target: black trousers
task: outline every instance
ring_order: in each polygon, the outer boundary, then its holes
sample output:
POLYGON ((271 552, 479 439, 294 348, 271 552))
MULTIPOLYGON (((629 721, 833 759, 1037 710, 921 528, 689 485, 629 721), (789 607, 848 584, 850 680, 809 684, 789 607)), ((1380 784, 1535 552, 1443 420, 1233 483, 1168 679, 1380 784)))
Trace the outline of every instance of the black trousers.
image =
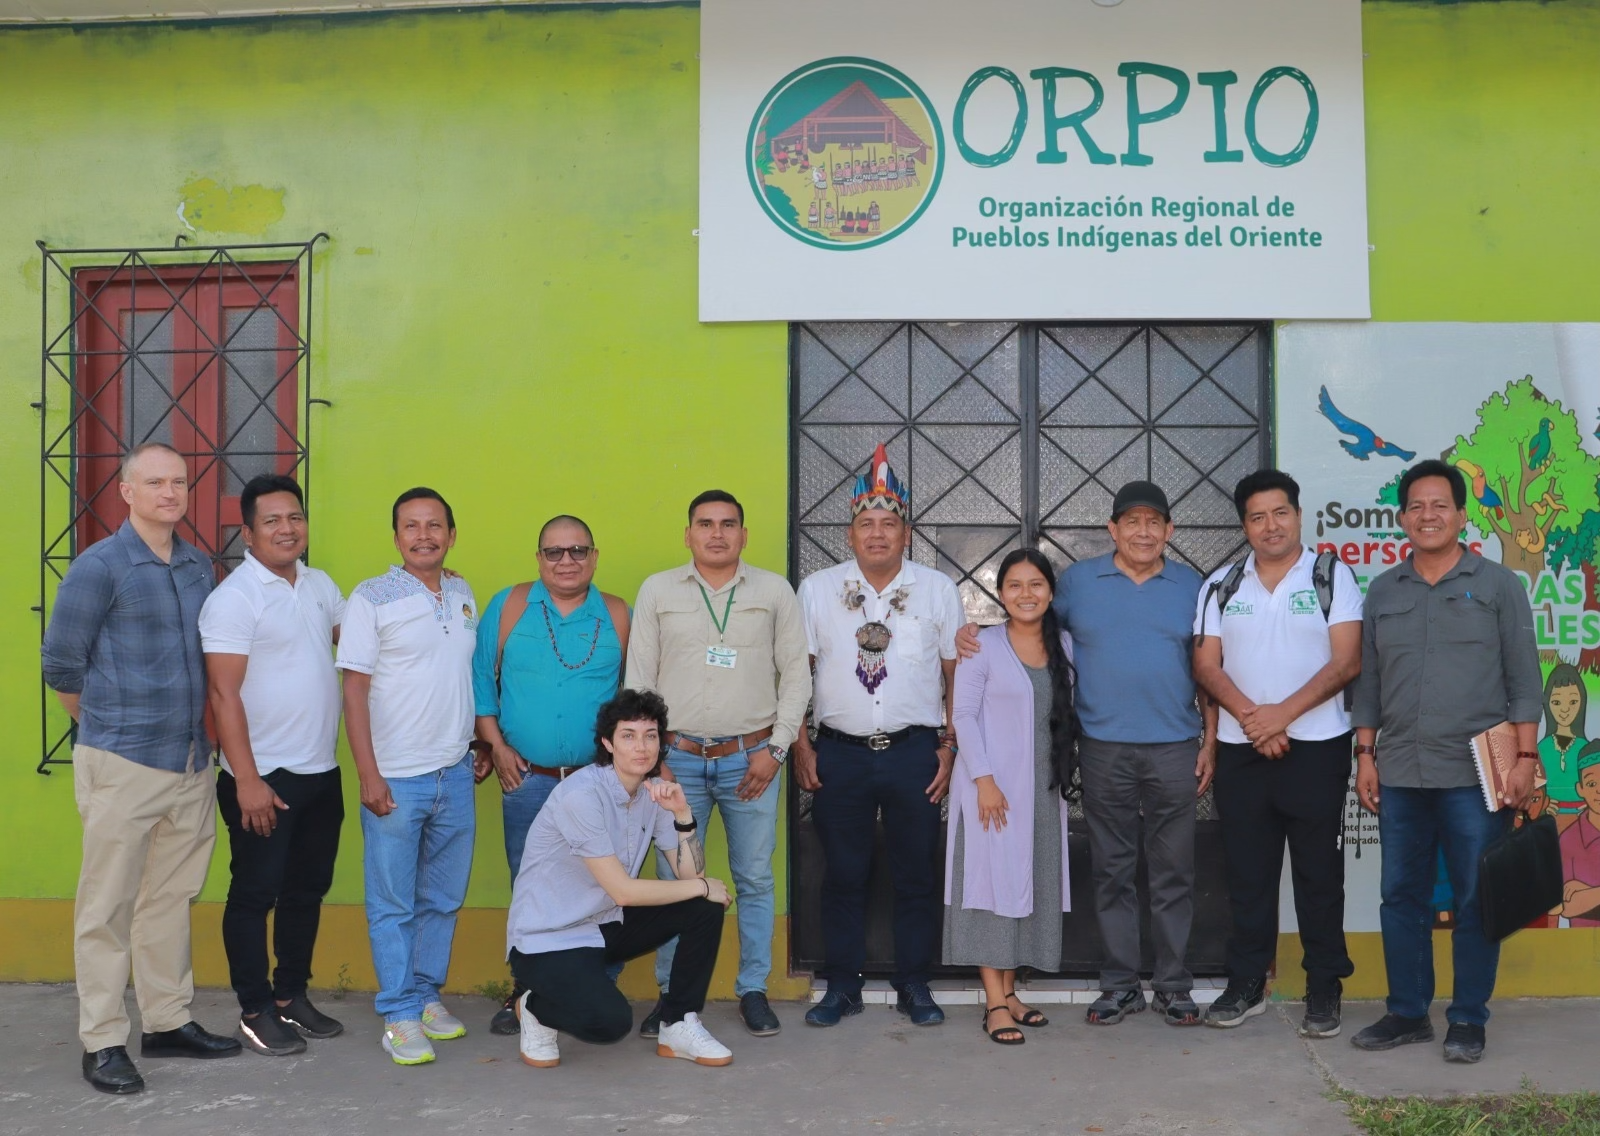
POLYGON ((720 903, 699 897, 666 905, 624 908, 623 920, 600 925, 605 947, 584 947, 530 954, 511 949, 509 960, 517 985, 528 990, 528 1006, 539 1023, 587 1042, 606 1044, 620 1040, 633 1029, 632 1007, 608 973, 606 967, 651 953, 675 937, 679 940, 670 975, 669 988, 662 994, 662 1024, 681 1022, 685 1014, 702 1012, 719 951, 725 910, 720 903))
POLYGON ((927 798, 926 789, 938 772, 937 730, 926 727, 881 751, 820 735, 817 741, 817 774, 822 786, 813 796, 812 819, 826 858, 821 893, 821 919, 826 957, 823 973, 830 989, 857 995, 862 988, 866 951, 866 905, 878 819, 881 810, 894 889, 893 920, 896 988, 909 981, 927 981, 937 947, 942 911, 942 871, 941 808, 927 798))
POLYGON ((289 808, 277 812, 277 824, 270 836, 259 836, 242 828, 235 778, 225 770, 218 772, 218 804, 230 838, 231 880, 222 919, 222 934, 232 985, 244 1014, 253 1014, 307 991, 322 901, 331 886, 344 812, 340 772, 336 769, 316 774, 297 774, 279 769, 263 778, 289 808), (266 924, 268 912, 274 912, 273 952, 278 964, 270 982, 266 924))
POLYGON ((1304 952, 1302 961, 1311 993, 1333 993, 1354 968, 1346 947, 1344 924, 1344 814, 1352 757, 1350 733, 1329 740, 1293 742, 1286 756, 1270 761, 1249 745, 1219 743, 1214 795, 1221 823, 1233 926, 1226 965, 1231 979, 1264 979, 1276 955, 1279 892, 1285 844, 1289 851, 1295 908, 1304 952))

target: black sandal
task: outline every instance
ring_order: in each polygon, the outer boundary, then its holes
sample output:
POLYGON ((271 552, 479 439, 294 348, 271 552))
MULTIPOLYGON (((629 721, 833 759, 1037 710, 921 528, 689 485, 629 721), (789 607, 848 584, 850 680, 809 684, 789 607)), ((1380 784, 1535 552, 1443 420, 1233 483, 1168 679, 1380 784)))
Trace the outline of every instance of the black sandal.
POLYGON ((989 1007, 985 1010, 983 1020, 983 1028, 990 1040, 1001 1045, 1011 1046, 1024 1044, 1026 1040, 1014 1019, 1011 1024, 1002 1026, 990 1031, 987 1026, 988 1015, 996 1011, 1005 1011, 1009 1014, 1008 1008, 1003 1004, 998 1006, 989 1007), (1006 1037, 1000 1036, 1009 1033, 1015 1033, 1015 1037, 1006 1037))
MULTIPOLYGON (((1035 1028, 1044 1026, 1048 1024, 1048 1019, 1040 1010, 1030 1008, 1019 1018, 1013 1012, 1013 1019, 1020 1025, 1035 1028)), ((1006 995, 1006 1000, 1016 999, 1021 1004, 1021 998, 1013 992, 1006 995)))

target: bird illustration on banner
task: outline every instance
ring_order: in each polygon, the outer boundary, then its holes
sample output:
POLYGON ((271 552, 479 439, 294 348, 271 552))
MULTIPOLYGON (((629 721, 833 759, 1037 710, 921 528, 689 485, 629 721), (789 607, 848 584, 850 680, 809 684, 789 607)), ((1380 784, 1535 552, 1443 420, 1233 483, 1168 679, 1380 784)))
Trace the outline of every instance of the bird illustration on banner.
POLYGON ((1406 450, 1380 437, 1368 426, 1351 418, 1339 411, 1332 401, 1325 385, 1319 388, 1319 410, 1336 428, 1342 434, 1350 435, 1354 440, 1341 440, 1339 444, 1355 459, 1365 461, 1375 454, 1381 457, 1395 457, 1408 462, 1416 456, 1414 451, 1406 450))
POLYGON ((1454 463, 1467 478, 1472 493, 1479 506, 1486 512, 1491 512, 1498 518, 1504 518, 1503 502, 1498 493, 1488 485, 1484 469, 1467 459, 1459 457, 1454 463))
POLYGON ((1541 418, 1538 431, 1528 443, 1527 458, 1529 468, 1535 470, 1541 469, 1551 458, 1551 431, 1553 424, 1549 418, 1541 418))

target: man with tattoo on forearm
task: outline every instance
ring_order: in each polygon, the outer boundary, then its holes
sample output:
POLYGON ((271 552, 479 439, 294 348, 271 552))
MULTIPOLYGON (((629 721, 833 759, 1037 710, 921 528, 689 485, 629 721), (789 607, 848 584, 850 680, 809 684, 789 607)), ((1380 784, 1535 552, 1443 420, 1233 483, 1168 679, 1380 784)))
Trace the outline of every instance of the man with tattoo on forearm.
POLYGON ((699 1019, 715 965, 729 892, 722 881, 706 877, 704 847, 680 785, 659 779, 667 721, 667 705, 653 692, 625 690, 601 708, 596 722, 596 760, 559 782, 531 827, 514 888, 508 923, 508 958, 518 984, 527 990, 518 1003, 523 1062, 541 1068, 559 1065, 558 1031, 592 1043, 612 1043, 627 1035, 633 1024, 631 1006, 607 974, 606 967, 652 952, 675 936, 678 940, 668 991, 663 994, 657 1054, 717 1067, 731 1063, 733 1054, 707 1031, 699 1019), (670 864, 675 879, 638 879, 652 842, 670 864))

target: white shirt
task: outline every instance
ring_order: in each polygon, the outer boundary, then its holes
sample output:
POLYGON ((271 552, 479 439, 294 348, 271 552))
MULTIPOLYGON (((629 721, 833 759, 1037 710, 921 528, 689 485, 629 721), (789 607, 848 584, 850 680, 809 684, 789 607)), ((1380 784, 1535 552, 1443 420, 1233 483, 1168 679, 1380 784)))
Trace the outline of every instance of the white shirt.
POLYGON ((956 658, 955 635, 966 619, 959 593, 951 578, 938 571, 903 560, 899 574, 879 593, 872 588, 854 559, 812 574, 802 582, 798 593, 810 653, 815 657, 814 708, 817 722, 856 736, 898 731, 912 725, 939 726, 945 725, 941 661, 956 658), (883 660, 887 672, 874 692, 868 692, 857 675, 858 656, 857 631, 871 620, 884 623, 893 634, 883 660), (864 599, 859 607, 848 606, 846 596, 859 592, 864 599), (902 588, 901 611, 891 602, 902 588))
MULTIPOLYGON (((342 623, 347 601, 328 574, 297 562, 294 583, 281 578, 246 551, 244 562, 207 597, 198 619, 204 653, 249 656, 241 693, 249 729, 250 748, 258 774, 264 775, 280 768, 299 775, 321 773, 336 768, 335 750, 340 712, 340 689, 333 662, 332 631, 342 623)), ((224 751, 220 762, 231 774, 233 770, 224 751)))
POLYGON ((339 668, 371 675, 370 710, 373 745, 380 773, 386 778, 420 776, 454 764, 465 755, 475 729, 471 666, 478 621, 472 590, 461 577, 444 576, 441 602, 420 581, 400 567, 391 567, 385 575, 364 581, 351 594, 342 627, 336 663, 339 668))
MULTIPOLYGON (((1339 560, 1333 564, 1333 598, 1326 622, 1313 583, 1314 550, 1306 549, 1273 591, 1268 593, 1256 573, 1254 552, 1248 556, 1240 587, 1219 618, 1224 671, 1245 696, 1257 704, 1277 704, 1297 691, 1332 658, 1328 627, 1362 620, 1362 593, 1351 570, 1339 560)), ((1326 741, 1350 730, 1350 720, 1340 693, 1296 718, 1286 731, 1291 739, 1326 741)), ((1218 569, 1208 577, 1200 592, 1194 634, 1219 636, 1218 596, 1211 589, 1230 571, 1231 564, 1218 569)), ((1235 717, 1219 707, 1218 740, 1234 744, 1249 744, 1235 717)))

